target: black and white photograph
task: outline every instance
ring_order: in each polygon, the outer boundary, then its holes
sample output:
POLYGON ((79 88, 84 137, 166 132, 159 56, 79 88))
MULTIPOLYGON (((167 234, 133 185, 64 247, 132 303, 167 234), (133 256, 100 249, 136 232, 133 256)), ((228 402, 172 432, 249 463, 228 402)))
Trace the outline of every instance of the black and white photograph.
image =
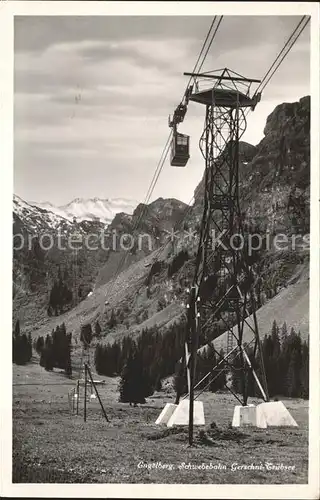
POLYGON ((6 295, 6 366, 2 374, 3 385, 10 385, 3 412, 9 426, 2 438, 10 478, 3 476, 3 493, 19 496, 71 495, 72 486, 101 487, 91 495, 160 498, 314 498, 318 497, 319 363, 319 211, 319 52, 319 4, 265 2, 237 3, 191 2, 158 2, 132 2, 127 11, 119 2, 89 2, 1 2, 0 17, 12 12, 10 32, 12 49, 7 45, 9 77, 1 101, 2 115, 9 108, 11 119, 3 120, 1 134, 10 157, 3 162, 2 204, 9 200, 6 244, 10 261, 2 257, 3 276, 9 276, 2 293, 6 295))

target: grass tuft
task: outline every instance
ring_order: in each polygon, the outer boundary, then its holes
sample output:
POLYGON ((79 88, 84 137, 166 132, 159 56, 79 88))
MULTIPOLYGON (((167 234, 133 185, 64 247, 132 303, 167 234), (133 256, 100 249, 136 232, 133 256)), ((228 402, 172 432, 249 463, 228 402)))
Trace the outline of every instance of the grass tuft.
POLYGON ((162 439, 175 435, 183 433, 183 434, 187 434, 187 429, 183 427, 173 427, 171 428, 166 428, 161 430, 156 433, 145 435, 146 439, 151 440, 157 440, 162 439))

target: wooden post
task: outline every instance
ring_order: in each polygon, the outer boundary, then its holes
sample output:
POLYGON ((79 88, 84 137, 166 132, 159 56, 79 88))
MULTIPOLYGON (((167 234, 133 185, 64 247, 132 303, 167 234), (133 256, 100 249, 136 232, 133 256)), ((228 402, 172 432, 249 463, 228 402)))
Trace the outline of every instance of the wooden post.
POLYGON ((189 445, 192 446, 193 442, 193 433, 194 401, 194 379, 193 375, 194 369, 194 352, 191 352, 190 359, 190 381, 189 402, 189 445))
POLYGON ((72 414, 73 414, 73 393, 74 392, 71 392, 71 396, 69 392, 68 395, 69 408, 72 414))
POLYGON ((78 416, 79 412, 79 405, 80 389, 79 391, 80 386, 79 379, 77 382, 76 395, 77 393, 76 404, 76 413, 78 416))
POLYGON ((106 420, 109 422, 109 420, 106 414, 104 407, 100 398, 100 396, 97 389, 92 377, 91 371, 90 370, 88 366, 87 369, 91 382, 92 386, 93 386, 97 397, 103 413, 106 420))
POLYGON ((185 356, 187 371, 187 382, 188 392, 190 396, 191 379, 190 376, 190 372, 189 365, 190 355, 188 351, 188 345, 189 344, 185 343, 185 356))
POLYGON ((70 397, 70 393, 69 396, 69 404, 71 401, 70 407, 71 405, 71 412, 73 415, 74 409, 73 392, 71 392, 71 400, 70 397))
POLYGON ((192 289, 191 303, 192 313, 191 311, 192 325, 190 335, 191 335, 190 364, 190 379, 189 402, 189 445, 192 446, 193 444, 194 410, 194 393, 196 374, 196 362, 198 346, 198 341, 200 333, 200 322, 198 304, 199 299, 198 294, 198 287, 196 284, 192 289))
POLYGON ((190 346, 189 369, 190 378, 189 397, 189 445, 192 446, 193 444, 193 435, 194 413, 194 395, 195 369, 196 347, 196 337, 197 333, 195 330, 197 327, 197 321, 196 314, 197 316, 196 299, 196 289, 194 285, 191 289, 190 305, 189 314, 190 312, 189 320, 189 324, 190 332, 189 330, 190 346))
MULTIPOLYGON (((185 348, 181 361, 178 372, 178 377, 179 377, 178 381, 178 385, 176 395, 175 404, 177 405, 179 404, 182 391, 181 386, 180 386, 184 371, 184 364, 188 362, 186 361, 187 357, 187 353, 188 349, 187 350, 187 346, 185 343, 185 348)), ((189 383, 188 386, 189 388, 189 383)))
POLYGON ((84 422, 86 422, 87 414, 87 364, 85 364, 85 370, 84 393, 84 422))

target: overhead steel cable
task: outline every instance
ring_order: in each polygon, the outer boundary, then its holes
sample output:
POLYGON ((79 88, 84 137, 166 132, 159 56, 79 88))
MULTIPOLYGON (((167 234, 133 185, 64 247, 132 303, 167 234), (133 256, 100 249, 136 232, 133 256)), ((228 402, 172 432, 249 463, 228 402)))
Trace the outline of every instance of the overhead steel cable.
MULTIPOLYGON (((166 142, 165 146, 163 150, 158 164, 152 180, 147 193, 144 204, 148 203, 153 192, 155 186, 160 174, 169 151, 168 147, 170 143, 172 135, 172 131, 171 131, 166 142)), ((196 62, 194 66, 194 71, 196 71, 197 67, 206 45, 209 38, 214 25, 217 18, 217 16, 215 16, 211 24, 204 42, 203 43, 202 47, 196 62)), ((204 62, 220 24, 223 16, 222 15, 212 36, 201 64, 200 67, 201 68, 204 62)), ((187 84, 185 94, 190 84, 192 77, 190 77, 188 84, 187 84)), ((140 218, 137 224, 138 225, 141 218, 140 218)))
MULTIPOLYGON (((148 203, 160 174, 169 151, 168 148, 166 152, 167 147, 170 142, 172 134, 172 130, 170 133, 163 151, 157 168, 146 196, 145 204, 148 203), (163 162, 160 161, 164 154, 163 162)), ((214 25, 217 18, 217 16, 215 16, 211 24, 208 32, 196 62, 194 66, 193 72, 197 71, 197 65, 198 65, 203 52, 205 49, 206 44, 209 38, 214 25)), ((206 52, 199 67, 200 71, 207 56, 209 50, 212 44, 217 32, 222 20, 223 16, 220 16, 220 19, 217 25, 209 43, 207 47, 206 52)), ((190 77, 187 85, 185 93, 186 93, 192 79, 192 77, 190 77)))
MULTIPOLYGON (((210 41, 204 56, 202 61, 197 71, 201 73, 201 70, 202 68, 209 51, 212 45, 214 39, 216 35, 222 21, 223 17, 224 16, 220 16, 220 18, 213 34, 210 41)), ((216 15, 214 20, 218 17, 216 15)), ((194 68, 193 72, 195 72, 196 71, 194 68)))
MULTIPOLYGON (((171 131, 164 147, 159 161, 152 180, 150 185, 145 199, 143 208, 132 230, 133 234, 137 230, 145 214, 147 209, 147 205, 150 199, 155 187, 167 157, 170 148, 170 144, 172 133, 171 131)), ((115 278, 111 285, 110 294, 113 289, 116 279, 120 273, 127 260, 128 256, 128 251, 122 257, 117 267, 115 274, 115 278)))
MULTIPOLYGON (((147 204, 153 192, 155 186, 160 174, 169 151, 167 148, 169 146, 172 134, 172 130, 167 140, 154 175, 147 193, 146 198, 144 203, 147 204)), ((206 45, 215 22, 218 16, 215 16, 211 24, 208 32, 196 62, 194 66, 194 71, 196 71, 199 62, 206 45)), ((217 26, 211 38, 211 39, 201 63, 200 68, 201 68, 205 60, 221 22, 223 16, 221 16, 217 26)), ((187 90, 192 79, 192 77, 190 77, 189 81, 186 87, 186 91, 187 90)))
MULTIPOLYGON (((272 64, 268 70, 265 74, 254 94, 255 95, 260 91, 264 89, 278 68, 285 58, 288 53, 291 49, 296 41, 303 31, 310 20, 307 16, 303 16, 296 27, 293 31, 283 47, 272 64)), ((198 71, 200 71, 202 67, 213 40, 216 34, 222 20, 223 16, 222 15, 212 36, 210 43, 207 48, 206 52, 202 61, 199 67, 198 71)), ((209 32, 211 31, 217 16, 215 16, 210 28, 209 32)), ((188 83, 189 84, 192 78, 191 76, 188 83)), ((209 37, 207 35, 206 42, 209 37)), ((198 61, 201 60, 199 56, 198 61)), ((195 69, 192 71, 195 72, 195 69)))
POLYGON ((268 83, 275 72, 282 62, 283 60, 291 49, 294 44, 310 20, 307 16, 303 16, 296 27, 291 34, 287 41, 286 41, 284 46, 278 54, 274 61, 262 79, 259 85, 255 91, 255 94, 262 91, 268 83), (307 17, 307 19, 305 23, 295 39, 293 39, 296 33, 307 17), (281 58, 279 63, 272 73, 274 67, 277 63, 280 58, 281 58), (287 52, 286 52, 282 58, 283 53, 287 49, 287 52), (268 75, 272 72, 271 76, 268 79, 268 75), (289 46, 288 50, 287 46, 289 46))
MULTIPOLYGON (((258 92, 262 92, 268 84, 273 76, 288 54, 310 21, 310 17, 304 15, 292 32, 290 36, 279 53, 270 67, 265 74, 256 90, 255 89, 254 95, 257 95, 258 92)), ((203 328, 212 322, 212 318, 208 318, 203 326, 202 324, 203 328)), ((213 257, 213 253, 211 254, 211 261, 213 257)), ((249 327, 250 329, 250 325, 246 322, 249 327)), ((245 113, 248 114, 249 110, 245 113)), ((259 151, 263 149, 261 147, 259 151)))
MULTIPOLYGON (((310 22, 310 17, 304 15, 292 32, 290 36, 276 57, 274 61, 269 68, 263 77, 259 85, 255 91, 253 97, 264 90, 277 70, 284 60, 309 22, 310 22)), ((249 108, 244 116, 247 116, 250 111, 249 108)))
MULTIPOLYGON (((300 30, 296 36, 295 35, 296 31, 298 30, 301 23, 304 20, 302 19, 292 34, 279 55, 277 57, 275 61, 266 74, 263 79, 255 93, 262 92, 271 79, 295 43, 307 25, 310 21, 310 17, 308 17, 300 30), (280 60, 274 69, 273 68, 276 62, 281 56, 280 60), (291 38, 295 36, 295 37, 291 42, 291 38), (285 47, 289 44, 288 48, 285 47), (282 56, 282 54, 285 50, 285 52, 282 56), (269 76, 269 74, 272 70, 272 72, 269 76)), ((303 16, 304 19, 308 16, 303 16)))
MULTIPOLYGON (((217 18, 217 16, 215 16, 212 22, 206 37, 201 50, 199 54, 198 58, 194 66, 193 71, 194 72, 198 71, 197 70, 197 66, 199 62, 206 45, 207 42, 209 38, 211 30, 212 30, 214 25, 217 18)), ((191 75, 190 77, 186 87, 185 94, 188 89, 193 77, 191 75)), ((200 67, 198 68, 201 68, 203 64, 205 58, 204 58, 200 67)), ((212 38, 211 42, 210 47, 211 45, 213 40, 212 38)))
POLYGON ((168 154, 168 147, 170 144, 172 135, 172 131, 170 131, 170 132, 165 145, 162 152, 161 156, 155 171, 151 182, 145 198, 144 204, 148 203, 153 192, 155 186, 168 154))
MULTIPOLYGON (((214 27, 214 25, 217 19, 217 16, 215 16, 211 24, 203 45, 193 69, 193 72, 197 71, 201 71, 203 65, 214 40, 223 18, 221 15, 218 23, 215 28, 210 40, 209 44, 208 44, 204 55, 200 64, 199 68, 197 69, 199 63, 202 55, 205 49, 207 42, 214 27)), ((185 219, 191 211, 192 207, 190 204, 194 197, 192 197, 188 205, 185 213, 182 218, 180 222, 180 229, 185 219)), ((163 166, 164 161, 158 173, 155 172, 154 178, 156 177, 151 193, 149 196, 149 199, 152 193, 163 166)), ((181 101, 182 102, 188 89, 193 77, 191 76, 189 79, 184 95, 181 101)), ((155 258, 160 254, 167 244, 167 242, 159 248, 155 258)), ((167 156, 168 152, 167 150, 166 157, 167 156)))
POLYGON ((283 48, 280 52, 271 66, 263 78, 261 82, 254 95, 263 90, 267 85, 283 61, 293 46, 296 41, 303 31, 310 20, 309 18, 304 22, 306 15, 300 21, 298 25, 293 32, 283 48))

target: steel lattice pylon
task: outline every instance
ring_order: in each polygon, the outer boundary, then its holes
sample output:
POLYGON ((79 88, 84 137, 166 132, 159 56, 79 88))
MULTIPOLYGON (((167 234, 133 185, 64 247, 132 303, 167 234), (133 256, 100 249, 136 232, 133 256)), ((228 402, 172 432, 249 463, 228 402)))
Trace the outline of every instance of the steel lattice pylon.
POLYGON ((200 140, 200 148, 205 160, 203 212, 196 258, 196 268, 189 298, 186 343, 186 359, 190 402, 189 409, 189 441, 192 445, 194 385, 196 366, 196 356, 203 317, 207 315, 214 321, 219 321, 224 325, 228 340, 227 356, 236 346, 241 363, 242 404, 247 405, 247 385, 246 372, 248 368, 252 370, 264 399, 268 401, 268 396, 257 321, 255 313, 255 302, 253 288, 253 275, 247 248, 248 238, 239 201, 239 141, 246 128, 245 108, 254 108, 260 99, 259 94, 251 98, 249 94, 251 85, 256 80, 249 80, 224 68, 219 74, 211 73, 198 75, 194 74, 196 92, 190 96, 190 100, 205 105, 206 110, 204 131, 200 140), (254 351, 259 347, 263 385, 258 380, 243 345, 243 331, 245 323, 251 329, 255 346, 254 351), (208 89, 198 90, 202 77, 207 83, 209 78, 217 81, 208 89))

